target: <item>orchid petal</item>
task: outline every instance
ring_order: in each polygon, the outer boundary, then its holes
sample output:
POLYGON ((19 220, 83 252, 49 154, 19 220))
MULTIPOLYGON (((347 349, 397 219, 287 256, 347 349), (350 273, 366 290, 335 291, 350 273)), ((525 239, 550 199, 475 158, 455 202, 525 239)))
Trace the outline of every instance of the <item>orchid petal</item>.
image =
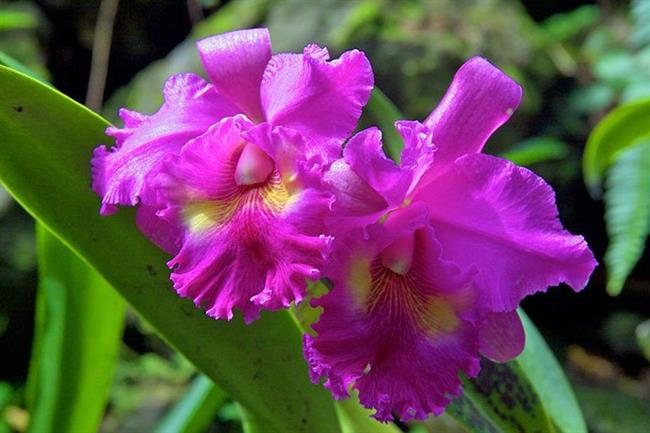
POLYGON ((194 74, 179 74, 169 78, 164 87, 165 102, 156 114, 148 116, 122 109, 120 115, 125 123, 123 128, 111 127, 107 129, 107 134, 116 138, 116 146, 110 150, 103 146, 96 147, 92 162, 93 190, 103 198, 101 213, 107 215, 117 211, 116 205, 134 206, 140 201, 149 205, 154 205, 157 197, 151 187, 151 173, 155 173, 157 167, 166 156, 178 153, 187 141, 203 133, 212 125, 222 118, 236 113, 238 109, 216 93, 213 86, 194 74))
POLYGON ((274 125, 281 125, 297 130, 309 139, 320 140, 337 140, 341 142, 353 131, 361 114, 362 108, 368 101, 373 84, 373 76, 371 67, 364 53, 355 50, 346 52, 338 59, 330 61, 326 50, 312 45, 305 48, 304 54, 281 54, 273 56, 266 68, 261 86, 261 95, 262 105, 268 121, 274 125))
POLYGON ((263 120, 263 116, 260 103, 260 86, 264 70, 272 54, 270 36, 267 29, 250 29, 231 32, 205 38, 197 42, 197 46, 200 57, 206 71, 211 81, 218 92, 240 108, 250 119, 263 120))
POLYGON ((474 57, 466 62, 458 71, 445 95, 437 107, 423 123, 432 130, 432 142, 437 146, 434 167, 421 184, 426 184, 430 178, 435 177, 457 158, 464 155, 480 152, 492 133, 509 119, 520 103, 523 89, 503 72, 481 57, 474 57))
POLYGON ((577 291, 585 286, 597 263, 582 236, 576 236, 563 229, 558 217, 554 194, 550 186, 529 170, 519 167, 504 159, 480 154, 472 154, 458 159, 449 170, 414 196, 414 200, 421 200, 428 203, 437 237, 443 245, 443 256, 464 268, 474 265, 479 269, 475 280, 492 311, 513 311, 525 295, 545 290, 549 286, 565 282, 577 291))
POLYGON ((480 351, 482 355, 496 362, 506 362, 516 357, 523 351, 525 344, 525 332, 521 321, 516 311, 512 311, 501 313, 489 313, 483 326, 481 326, 479 334, 480 346, 480 351))

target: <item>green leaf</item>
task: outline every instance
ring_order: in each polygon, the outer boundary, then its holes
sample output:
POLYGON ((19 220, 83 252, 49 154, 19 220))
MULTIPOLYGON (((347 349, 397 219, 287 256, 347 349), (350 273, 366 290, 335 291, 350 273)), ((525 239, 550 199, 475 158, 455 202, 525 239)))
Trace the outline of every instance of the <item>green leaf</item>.
POLYGON ((586 425, 574 393, 561 367, 541 335, 523 311, 518 310, 526 333, 526 346, 522 354, 514 360, 504 364, 498 364, 483 359, 481 373, 477 379, 466 381, 464 395, 455 400, 447 411, 470 431, 475 433, 500 432, 554 432, 556 427, 560 433, 587 433, 586 425))
POLYGON ((515 361, 526 374, 532 385, 546 408, 549 418, 561 433, 588 433, 584 418, 574 392, 560 365, 542 336, 533 323, 520 308, 518 312, 524 326, 526 337, 526 345, 522 354, 517 357, 515 361))
MULTIPOLYGON (((33 29, 37 27, 38 21, 35 15, 32 11, 24 10, 16 10, 6 9, 4 10, 0 10, 0 31, 20 30, 33 29)), ((3 8, 7 7, 3 4, 3 8)))
POLYGON ((186 393, 165 416, 156 429, 154 433, 201 433, 206 431, 216 416, 219 410, 227 398, 226 394, 206 376, 201 374, 193 380, 186 393))
POLYGON ((24 65, 20 62, 10 56, 6 53, 0 52, 0 64, 16 70, 25 74, 31 77, 43 82, 47 82, 47 80, 39 74, 24 65))
POLYGON ((506 152, 500 155, 500 156, 509 160, 519 165, 529 167, 535 164, 551 160, 556 160, 564 158, 568 155, 569 150, 566 143, 552 137, 539 136, 527 139, 516 145, 506 152))
POLYGON ((618 153, 631 146, 634 142, 643 138, 650 138, 650 98, 622 105, 610 112, 593 130, 588 139, 583 158, 583 176, 587 186, 594 197, 599 197, 601 192, 601 183, 607 169, 616 159, 618 153))
POLYGON ((271 428, 247 409, 239 404, 235 404, 240 413, 241 420, 243 433, 281 433, 281 430, 276 430, 271 428))
POLYGON ((619 154, 608 172, 606 184, 606 191, 604 196, 606 225, 609 239, 609 244, 604 258, 607 266, 607 290, 610 295, 614 296, 620 293, 628 276, 642 255, 644 250, 646 240, 650 231, 650 136, 633 143, 619 154))
POLYGON ((403 141, 401 137, 394 126, 394 122, 404 118, 399 110, 386 95, 381 92, 377 87, 373 88, 371 96, 366 108, 377 123, 382 132, 384 148, 388 155, 395 161, 399 162, 401 150, 403 146, 403 141))
POLYGON ((43 227, 38 223, 37 231, 39 274, 35 339, 28 382, 28 403, 30 414, 29 431, 41 433, 97 431, 104 412, 121 341, 125 309, 125 303, 106 281, 43 227))
POLYGON ((283 431, 319 433, 340 431, 331 399, 323 389, 310 383, 301 351, 301 334, 287 312, 265 314, 252 325, 245 325, 239 316, 229 323, 210 319, 189 301, 180 299, 172 289, 165 264, 169 258, 146 239, 135 227, 133 209, 126 209, 109 218, 98 216, 99 199, 90 189, 90 160, 93 148, 100 143, 108 141, 103 131, 107 124, 105 120, 53 89, 7 68, 0 67, 0 136, 0 181, 24 208, 97 269, 143 318, 159 331, 160 335, 231 396, 271 427, 283 431))
POLYGON ((464 391, 462 395, 453 400, 452 404, 447 408, 447 412, 472 433, 491 433, 495 432, 512 433, 552 433, 554 430, 539 396, 526 376, 525 372, 513 361, 503 364, 494 363, 484 359, 481 363, 481 372, 477 378, 464 381, 464 391))

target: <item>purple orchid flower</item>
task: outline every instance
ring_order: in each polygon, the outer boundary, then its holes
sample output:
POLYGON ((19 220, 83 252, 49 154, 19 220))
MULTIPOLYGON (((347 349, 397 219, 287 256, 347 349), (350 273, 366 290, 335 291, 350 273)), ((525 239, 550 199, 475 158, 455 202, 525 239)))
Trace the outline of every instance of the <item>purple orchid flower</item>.
POLYGON ((521 87, 483 58, 472 58, 461 67, 441 103, 424 122, 400 121, 395 124, 405 142, 399 166, 383 155, 380 131, 374 128, 360 132, 347 143, 342 158, 334 162, 324 178, 336 195, 328 222, 336 238, 324 275, 333 281, 333 290, 313 303, 324 310, 313 328, 317 335, 306 335, 304 349, 314 383, 323 378, 335 398, 347 398, 350 386, 358 390, 362 405, 376 410, 375 417, 383 422, 393 419, 393 414, 404 420, 440 413, 461 390, 460 371, 471 377, 478 374, 480 354, 496 361, 507 361, 523 351, 524 333, 516 309, 523 297, 564 281, 577 291, 583 289, 597 263, 583 238, 565 231, 559 220, 552 188, 532 172, 503 159, 479 153, 490 135, 510 117, 521 101, 521 87))
POLYGON ((93 189, 102 199, 101 214, 108 215, 115 212, 118 205, 139 206, 137 220, 139 228, 164 250, 175 256, 168 264, 172 270, 171 278, 178 293, 203 306, 211 317, 231 319, 233 307, 242 309, 246 323, 256 319, 262 309, 275 310, 301 300, 306 287, 306 278, 318 279, 330 241, 324 234, 323 218, 331 197, 321 189, 321 172, 340 152, 340 145, 353 131, 372 88, 374 76, 365 54, 355 50, 346 52, 338 59, 330 61, 327 50, 313 45, 307 46, 302 54, 272 54, 269 33, 265 28, 233 32, 200 40, 196 46, 211 83, 189 73, 172 76, 163 87, 165 102, 156 114, 148 116, 122 109, 123 128, 108 128, 107 134, 116 138, 117 145, 112 150, 100 145, 93 156, 93 189))

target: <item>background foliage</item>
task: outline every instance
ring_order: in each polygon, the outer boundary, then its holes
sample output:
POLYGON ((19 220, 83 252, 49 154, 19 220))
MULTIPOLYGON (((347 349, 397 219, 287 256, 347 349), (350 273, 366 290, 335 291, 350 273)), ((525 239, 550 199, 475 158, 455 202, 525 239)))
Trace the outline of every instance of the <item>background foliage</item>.
MULTIPOLYGON (((601 263, 588 288, 577 296, 564 287, 524 301, 524 308, 541 330, 573 383, 590 432, 648 432, 650 377, 647 354, 650 343, 650 266, 645 246, 650 215, 650 162, 648 139, 650 83, 650 1, 590 4, 585 2, 451 1, 367 0, 308 2, 298 0, 152 1, 121 2, 116 19, 103 115, 114 122, 119 105, 151 113, 160 103, 160 85, 169 74, 200 67, 192 41, 198 37, 242 27, 265 25, 270 27, 275 51, 296 51, 310 41, 325 44, 335 55, 351 46, 366 50, 372 61, 378 85, 408 118, 424 118, 445 90, 454 71, 468 56, 482 54, 516 78, 526 88, 523 105, 511 122, 493 137, 487 150, 533 168, 555 187, 564 224, 572 231, 584 233, 601 263), (621 295, 610 299, 606 292, 621 295)), ((62 298, 60 284, 103 286, 86 264, 63 247, 54 264, 41 261, 40 272, 54 275, 36 282, 36 250, 61 248, 60 243, 40 227, 36 239, 32 219, 0 188, 0 351, 4 355, 0 361, 0 431, 25 430, 30 414, 65 412, 67 402, 56 402, 48 408, 32 407, 33 396, 49 390, 36 387, 32 373, 63 362, 71 367, 82 356, 115 356, 86 353, 101 339, 115 340, 113 347, 119 354, 109 392, 109 404, 103 418, 96 420, 105 432, 183 431, 240 432, 243 425, 255 432, 255 418, 231 401, 226 393, 195 373, 194 367, 159 337, 158 333, 130 310, 104 320, 89 313, 101 297, 62 298), (89 345, 58 353, 81 320, 102 321, 108 334, 81 336, 89 345), (67 311, 47 328, 62 330, 48 335, 60 342, 45 358, 31 347, 47 347, 38 331, 48 319, 44 298, 56 300, 48 305, 67 311), (124 334, 109 335, 119 330, 124 319, 124 334), (75 268, 76 273, 55 272, 75 268)), ((26 70, 83 103, 99 1, 47 0, 0 2, 0 64, 26 70)), ((455 420, 444 417, 399 428, 420 432, 462 430, 455 420)), ((338 415, 351 425, 364 416, 351 404, 336 407, 338 415)), ((381 108, 366 112, 364 125, 381 121, 381 108)), ((533 369, 524 356, 516 362, 529 372, 533 369)), ((563 431, 581 431, 581 426, 565 427, 563 431)), ((65 202, 58 211, 66 214, 65 202)))

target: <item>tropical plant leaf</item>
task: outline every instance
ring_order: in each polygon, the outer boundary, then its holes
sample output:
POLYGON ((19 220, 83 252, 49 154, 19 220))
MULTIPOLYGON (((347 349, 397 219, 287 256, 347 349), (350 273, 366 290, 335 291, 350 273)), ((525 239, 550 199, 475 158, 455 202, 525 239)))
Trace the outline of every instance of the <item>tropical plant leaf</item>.
MULTIPOLYGON (((28 384, 28 400, 30 411, 30 431, 46 432, 51 431, 96 431, 102 418, 120 345, 126 305, 123 300, 103 278, 37 222, 36 227, 39 262, 39 284, 35 335, 28 384)), ((0 52, 0 63, 13 68, 41 82, 47 82, 44 78, 11 57, 0 52)))
POLYGON ((447 413, 453 417, 471 432, 476 433, 553 433, 554 429, 539 396, 526 376, 525 372, 514 362, 502 364, 491 362, 484 359, 481 363, 481 372, 477 378, 464 381, 464 393, 455 399, 447 409, 447 413))
POLYGON ((592 196, 599 197, 601 193, 601 184, 607 169, 616 159, 618 153, 629 147, 635 142, 644 138, 650 138, 650 98, 622 105, 613 110, 597 125, 589 136, 583 157, 583 174, 584 180, 592 196))
POLYGON ((530 138, 523 141, 502 154, 500 156, 513 162, 519 165, 529 167, 535 164, 551 160, 556 160, 564 158, 568 155, 569 149, 566 143, 552 137, 540 136, 530 138))
POLYGON ((47 82, 47 80, 39 74, 32 70, 4 52, 0 52, 0 65, 6 66, 10 68, 14 69, 27 75, 38 80, 43 82, 47 82))
POLYGON ((201 374, 193 380, 186 392, 174 406, 165 416, 156 428, 155 433, 201 433, 205 432, 227 399, 227 395, 205 375, 201 374))
POLYGON ((587 429, 583 415, 573 390, 561 366, 541 334, 527 315, 520 308, 518 312, 523 324, 526 336, 526 345, 524 351, 517 357, 515 361, 525 373, 544 405, 550 419, 561 433, 587 433, 587 429))
POLYGON ((628 276, 642 255, 644 250, 646 240, 650 231, 650 135, 648 138, 637 141, 618 155, 608 172, 604 197, 606 226, 609 240, 609 244, 604 258, 607 268, 607 290, 610 295, 619 295, 628 276))
POLYGON ((37 301, 36 330, 28 383, 28 403, 30 415, 29 431, 38 433, 63 432, 97 431, 104 412, 121 341, 125 310, 125 303, 106 281, 43 227, 37 224, 37 238, 39 266, 39 283, 37 301))
POLYGON ((37 27, 38 21, 35 13, 30 10, 10 9, 5 5, 3 5, 3 10, 0 10, 0 31, 20 30, 33 29, 37 27))
POLYGON ((587 433, 587 428, 575 395, 561 367, 541 335, 532 322, 523 311, 518 310, 526 333, 526 347, 521 355, 508 363, 500 364, 484 360, 481 365, 482 369, 478 378, 465 381, 463 395, 455 399, 446 412, 473 433, 512 432, 553 432, 557 430, 562 433, 587 433))
POLYGON ((235 404, 240 413, 242 427, 243 433, 282 433, 282 430, 276 430, 270 427, 251 412, 244 407, 239 404, 235 404))
POLYGON ((6 188, 23 207, 95 268, 162 336, 232 397, 274 429, 296 432, 338 432, 339 428, 331 399, 324 390, 310 384, 302 355, 300 331, 286 312, 263 314, 261 319, 247 327, 239 317, 229 323, 209 319, 189 301, 181 299, 172 291, 165 262, 168 258, 140 234, 134 223, 134 212, 125 210, 109 218, 100 218, 97 212, 99 201, 91 190, 89 162, 93 147, 107 140, 103 132, 107 124, 105 120, 53 89, 8 68, 0 67, 0 135, 0 179, 6 188), (292 390, 278 398, 278 392, 292 390))

